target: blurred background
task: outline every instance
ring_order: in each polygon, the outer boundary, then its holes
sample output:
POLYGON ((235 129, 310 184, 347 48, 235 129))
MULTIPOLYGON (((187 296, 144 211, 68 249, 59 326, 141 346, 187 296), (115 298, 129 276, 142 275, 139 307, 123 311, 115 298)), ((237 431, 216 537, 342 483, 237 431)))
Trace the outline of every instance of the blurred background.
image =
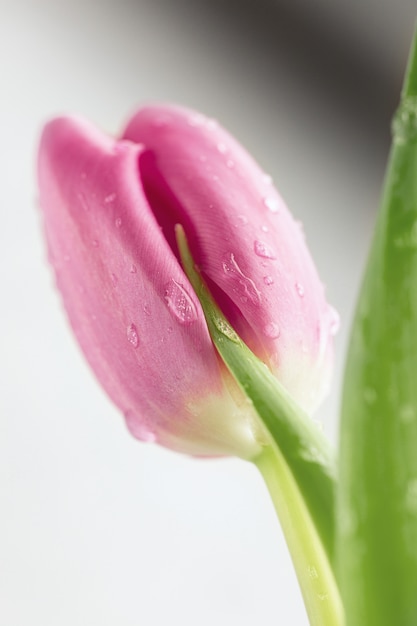
POLYGON ((303 222, 309 244, 332 302, 342 315, 332 393, 317 415, 330 437, 336 442, 341 376, 354 304, 374 222, 389 143, 389 124, 397 101, 416 14, 415 0, 253 0, 73 0, 69 2, 42 0, 0 0, 0 111, 1 206, 0 253, 1 310, 0 435, 0 623, 9 626, 160 626, 167 624, 222 626, 273 623, 307 626, 307 620, 285 545, 267 493, 254 468, 238 460, 197 461, 135 441, 128 435, 121 418, 93 379, 68 329, 46 260, 37 205, 35 162, 38 137, 44 121, 58 113, 73 112, 87 117, 111 133, 117 133, 128 115, 143 102, 158 100, 182 103, 216 118, 238 138, 272 176, 295 216, 303 222))

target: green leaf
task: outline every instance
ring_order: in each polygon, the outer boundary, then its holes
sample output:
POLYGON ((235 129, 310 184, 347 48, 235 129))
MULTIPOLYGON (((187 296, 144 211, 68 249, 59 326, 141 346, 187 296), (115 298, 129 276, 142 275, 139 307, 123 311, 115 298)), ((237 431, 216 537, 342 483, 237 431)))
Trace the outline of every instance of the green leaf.
POLYGON ((201 303, 213 342, 226 365, 253 405, 263 424, 286 463, 301 493, 330 561, 332 554, 334 535, 334 490, 335 476, 333 455, 326 438, 313 422, 292 399, 263 362, 256 357, 242 341, 231 327, 217 306, 195 267, 187 245, 184 233, 181 227, 177 227, 177 239, 183 265, 201 303))
POLYGON ((415 626, 417 622, 417 31, 410 56, 401 102, 393 122, 393 143, 389 160, 381 209, 355 318, 347 364, 343 397, 340 452, 340 475, 338 507, 337 559, 339 581, 347 618, 347 626, 415 626))

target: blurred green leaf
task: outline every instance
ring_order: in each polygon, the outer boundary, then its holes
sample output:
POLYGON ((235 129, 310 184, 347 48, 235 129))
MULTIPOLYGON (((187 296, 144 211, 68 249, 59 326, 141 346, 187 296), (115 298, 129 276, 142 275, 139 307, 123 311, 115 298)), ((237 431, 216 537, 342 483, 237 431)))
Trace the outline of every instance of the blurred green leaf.
POLYGON ((388 165, 382 203, 353 328, 347 364, 343 398, 340 449, 340 479, 337 524, 337 570, 348 626, 417 626, 417 36, 416 32, 408 66, 400 105, 393 121, 393 142, 388 165))

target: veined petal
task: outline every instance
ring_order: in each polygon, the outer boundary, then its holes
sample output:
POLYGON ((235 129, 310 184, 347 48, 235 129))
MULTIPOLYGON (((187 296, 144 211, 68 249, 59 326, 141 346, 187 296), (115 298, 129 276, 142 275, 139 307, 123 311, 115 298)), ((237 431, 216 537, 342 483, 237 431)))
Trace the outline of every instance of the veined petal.
POLYGON ((150 106, 142 109, 130 120, 123 137, 146 146, 141 175, 150 204, 164 207, 163 213, 157 216, 168 240, 173 236, 173 224, 180 221, 186 230, 192 254, 221 308, 233 326, 253 351, 266 362, 298 402, 308 410, 314 409, 327 390, 332 356, 332 335, 336 332, 337 316, 325 299, 324 290, 305 243, 300 227, 294 220, 270 180, 242 147, 214 121, 192 111, 172 106, 150 106))
POLYGON ((250 413, 236 389, 225 385, 224 375, 212 344, 200 305, 148 202, 140 175, 140 161, 146 151, 141 144, 128 141, 114 141, 79 119, 61 118, 46 126, 41 142, 39 165, 40 203, 43 211, 50 256, 71 324, 84 353, 103 387, 125 416, 129 429, 139 439, 157 442, 180 451, 203 455, 232 454, 251 458, 259 449, 253 434, 250 413), (229 388, 236 394, 232 399, 229 388))

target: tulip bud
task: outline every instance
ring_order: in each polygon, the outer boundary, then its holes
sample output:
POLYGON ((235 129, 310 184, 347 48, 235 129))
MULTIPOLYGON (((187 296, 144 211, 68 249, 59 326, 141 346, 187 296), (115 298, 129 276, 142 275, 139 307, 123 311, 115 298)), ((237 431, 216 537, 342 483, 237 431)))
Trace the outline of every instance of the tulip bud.
POLYGON ((226 132, 202 116, 180 108, 155 106, 141 109, 128 124, 122 140, 113 140, 76 118, 60 118, 47 125, 42 138, 39 161, 40 198, 50 258, 73 330, 83 351, 104 389, 124 414, 131 433, 139 439, 156 442, 179 451, 201 455, 233 454, 246 458, 255 457, 262 443, 256 420, 241 391, 227 373, 211 342, 201 306, 180 264, 174 231, 175 223, 183 224, 193 257, 223 313, 255 354, 262 358, 300 404, 309 409, 317 403, 327 385, 336 317, 324 299, 324 292, 299 229, 270 181, 242 148, 226 132))

